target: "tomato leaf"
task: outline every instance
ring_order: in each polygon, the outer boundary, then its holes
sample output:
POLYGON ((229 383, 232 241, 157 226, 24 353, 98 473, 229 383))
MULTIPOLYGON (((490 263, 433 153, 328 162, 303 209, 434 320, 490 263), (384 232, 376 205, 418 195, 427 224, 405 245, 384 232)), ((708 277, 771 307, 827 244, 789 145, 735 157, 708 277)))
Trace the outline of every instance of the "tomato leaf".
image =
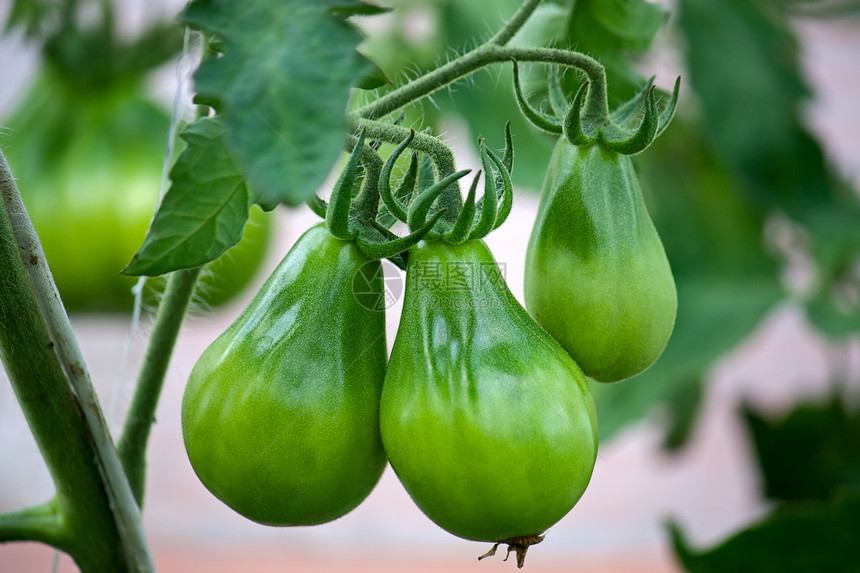
POLYGON ((362 76, 354 86, 364 90, 371 90, 392 84, 391 80, 386 75, 382 69, 374 62, 359 52, 360 55, 365 58, 367 63, 370 67, 370 71, 363 77, 362 76))
POLYGON ((860 227, 857 223, 860 217, 857 206, 835 202, 821 205, 817 209, 807 212, 803 219, 803 225, 812 239, 812 254, 818 266, 816 289, 804 300, 807 318, 825 334, 834 339, 840 339, 856 334, 860 329, 860 300, 856 295, 860 286, 860 227))
POLYGON ((768 419, 746 407, 744 414, 758 457, 762 474, 764 491, 769 498, 779 500, 826 499, 835 495, 839 489, 847 487, 860 490, 860 450, 856 443, 860 430, 860 412, 849 412, 839 396, 834 396, 829 402, 819 405, 801 405, 781 419, 768 419))
POLYGON ((847 492, 830 502, 797 502, 782 505, 762 521, 738 533, 716 548, 702 552, 692 551, 677 525, 670 523, 669 528, 676 554, 685 571, 692 573, 723 573, 729 571, 754 571, 758 573, 806 573, 812 571, 848 572, 857 570, 857 541, 860 537, 860 492, 847 492))
POLYGON ((694 425, 700 410, 702 398, 704 391, 704 383, 699 379, 694 379, 677 384, 674 392, 667 397, 667 403, 671 405, 668 413, 669 425, 666 431, 662 445, 664 449, 671 452, 680 450, 685 445, 694 425))
POLYGON ((355 49, 363 37, 350 23, 332 13, 348 14, 366 9, 360 0, 283 0, 275 3, 265 0, 193 0, 181 16, 182 21, 197 29, 215 34, 224 49, 223 56, 206 60, 195 75, 197 91, 209 101, 216 102, 226 127, 230 149, 238 165, 254 188, 259 189, 264 200, 296 205, 308 199, 324 180, 342 150, 347 125, 345 113, 350 89, 375 70, 355 49))
POLYGON ((332 14, 342 17, 347 17, 356 15, 367 16, 377 15, 390 12, 391 8, 381 6, 366 2, 356 2, 347 0, 341 4, 332 6, 330 9, 332 14))
POLYGON ((114 65, 117 78, 137 77, 141 76, 168 61, 182 51, 183 43, 183 29, 173 21, 152 24, 138 38, 127 44, 120 44, 115 47, 113 57, 117 59, 114 65))
POLYGON ((205 264, 217 258, 240 240, 253 201, 243 178, 234 165, 226 146, 225 128, 217 118, 201 118, 190 125, 179 135, 188 145, 177 160, 170 174, 172 185, 164 197, 141 248, 122 272, 127 275, 155 276, 180 269, 191 268, 205 264))

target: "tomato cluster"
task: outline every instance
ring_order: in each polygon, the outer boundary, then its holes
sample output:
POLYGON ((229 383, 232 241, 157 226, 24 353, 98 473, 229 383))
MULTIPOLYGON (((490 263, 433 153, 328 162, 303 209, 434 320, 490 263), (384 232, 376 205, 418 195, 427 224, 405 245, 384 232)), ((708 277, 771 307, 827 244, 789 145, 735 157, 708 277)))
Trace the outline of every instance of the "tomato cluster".
POLYGON ((562 136, 548 171, 541 206, 527 255, 526 300, 532 315, 515 300, 482 237, 502 223, 512 207, 510 132, 503 158, 481 145, 484 197, 476 202, 479 171, 464 202, 456 181, 467 173, 440 173, 438 182, 417 177, 417 153, 396 193, 388 181, 394 164, 417 135, 410 131, 383 165, 363 133, 352 141, 353 151, 328 205, 318 199, 312 205, 327 221, 306 231, 238 320, 207 349, 192 371, 183 402, 183 431, 190 461, 204 485, 237 512, 266 525, 318 524, 344 515, 370 494, 387 460, 418 507, 439 526, 462 538, 496 543, 507 543, 522 565, 526 550, 577 503, 590 481, 598 449, 596 414, 586 375, 603 382, 627 378, 648 367, 662 351, 672 329, 676 305, 674 283, 662 246, 644 206, 629 158, 598 142, 575 144, 562 136), (385 256, 406 269, 404 306, 391 356, 386 359, 384 308, 367 306, 367 294, 384 297, 379 259, 385 256), (392 239, 376 219, 403 220, 412 233, 392 239), (361 298, 352 293, 358 272, 364 278, 361 298))

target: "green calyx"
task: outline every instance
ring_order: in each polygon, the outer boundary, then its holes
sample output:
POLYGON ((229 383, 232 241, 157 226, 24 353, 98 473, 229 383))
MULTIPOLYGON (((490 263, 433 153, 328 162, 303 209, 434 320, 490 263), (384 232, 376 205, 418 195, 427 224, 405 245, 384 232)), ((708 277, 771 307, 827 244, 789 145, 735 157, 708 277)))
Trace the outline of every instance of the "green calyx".
POLYGON ((399 266, 405 267, 406 260, 400 255, 425 237, 440 218, 440 213, 426 221, 414 232, 404 237, 398 237, 389 231, 386 226, 376 221, 380 202, 380 176, 386 172, 386 181, 390 175, 376 151, 378 144, 365 144, 366 132, 362 129, 356 138, 350 138, 351 152, 346 165, 334 186, 328 204, 316 195, 307 203, 313 212, 325 219, 327 229, 332 236, 345 241, 354 240, 359 249, 368 257, 376 259, 387 258, 399 266))
POLYGON ((353 240, 366 256, 376 259, 387 258, 402 268, 406 263, 406 251, 423 239, 440 240, 453 244, 482 238, 502 224, 510 213, 513 201, 513 188, 511 180, 514 152, 509 122, 505 128, 505 148, 501 157, 479 139, 482 167, 473 180, 467 199, 463 202, 458 183, 470 170, 453 171, 453 161, 448 169, 438 169, 438 178, 426 152, 420 160, 415 130, 411 130, 401 139, 384 163, 377 152, 381 139, 363 127, 356 136, 349 139, 347 147, 351 149, 346 165, 334 186, 328 203, 316 195, 307 203, 313 212, 325 219, 329 234, 340 240, 353 240), (414 147, 408 166, 399 183, 393 186, 392 177, 397 163, 408 147, 414 147), (405 223, 411 232, 401 238, 388 229, 398 221, 405 223), (477 188, 482 172, 484 176, 484 194, 476 201, 477 188))
POLYGON ((555 135, 562 135, 575 146, 584 147, 598 143, 619 154, 631 155, 643 152, 665 129, 675 114, 680 86, 680 77, 676 80, 671 97, 663 109, 659 109, 652 76, 639 93, 607 115, 596 116, 583 113, 588 96, 589 82, 584 83, 577 92, 572 102, 568 104, 561 84, 560 73, 554 72, 549 74, 548 87, 549 99, 553 114, 533 109, 522 92, 517 61, 513 61, 514 71, 514 87, 516 99, 523 114, 532 124, 542 130, 555 135))
POLYGON ((468 240, 482 238, 505 221, 511 210, 513 199, 513 189, 511 180, 514 152, 509 122, 505 129, 505 150, 501 158, 480 140, 482 170, 475 175, 465 202, 456 206, 456 214, 446 220, 440 216, 452 208, 451 201, 444 193, 470 170, 457 171, 444 176, 436 183, 431 171, 423 168, 419 171, 417 156, 413 154, 410 164, 397 191, 393 191, 390 177, 396 162, 415 137, 414 130, 398 144, 383 166, 379 185, 380 195, 388 214, 395 219, 407 224, 414 235, 427 227, 429 221, 434 221, 427 238, 437 238, 452 244, 459 244, 468 240), (484 176, 484 195, 476 201, 477 188, 482 172, 484 176), (435 220, 439 222, 439 229, 435 229, 435 220))

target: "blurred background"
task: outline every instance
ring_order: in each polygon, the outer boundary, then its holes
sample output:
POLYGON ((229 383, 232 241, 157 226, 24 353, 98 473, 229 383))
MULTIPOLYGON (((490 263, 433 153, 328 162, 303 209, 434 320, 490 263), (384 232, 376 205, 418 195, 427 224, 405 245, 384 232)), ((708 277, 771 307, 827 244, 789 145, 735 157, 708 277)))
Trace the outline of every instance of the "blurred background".
MULTIPOLYGON (((528 554, 528 570, 620 573, 725 570, 824 571, 860 571, 860 560, 807 537, 813 531, 859 537, 857 491, 860 486, 860 67, 860 4, 851 1, 747 0, 578 0, 545 3, 514 42, 569 47, 594 55, 607 66, 612 101, 625 101, 652 74, 665 90, 683 76, 678 115, 667 131, 635 161, 647 203, 666 247, 678 285, 679 311, 675 332, 665 353, 650 370, 624 383, 594 386, 602 441, 591 485, 577 506, 528 554)), ((117 431, 129 402, 160 285, 151 280, 144 293, 141 320, 132 321, 132 281, 118 275, 142 241, 163 181, 172 117, 188 116, 194 54, 179 59, 188 40, 171 21, 184 3, 180 0, 78 1, 75 10, 64 12, 65 0, 12 0, 0 4, 0 22, 7 24, 0 41, 0 142, 44 246, 111 425, 117 431)), ((144 523, 159 571, 494 571, 516 567, 499 559, 475 560, 490 547, 453 538, 420 514, 390 470, 360 508, 333 523, 311 528, 275 529, 249 522, 216 500, 196 479, 182 448, 179 407, 186 376, 205 347, 230 324, 295 240, 318 219, 307 209, 278 209, 270 215, 255 211, 242 243, 212 265, 177 343, 150 441, 144 523)), ((516 151, 514 208, 505 228, 487 238, 516 298, 522 300, 524 257, 553 140, 522 121, 513 96, 510 65, 487 69, 407 110, 406 125, 430 126, 454 148, 459 168, 477 168, 476 136, 500 148, 504 123, 511 119, 516 151)), ((512 0, 385 0, 393 12, 358 21, 368 36, 361 49, 397 85, 487 38, 520 4, 512 0)), ((0 512, 17 509, 49 499, 54 487, 4 374, 0 373, 0 512)), ((0 572, 51 572, 55 551, 33 543, 0 544, 0 572)), ((545 69, 527 68, 526 88, 537 107, 545 100, 545 69)), ((394 341, 401 300, 387 314, 389 344, 394 341)), ((568 71, 565 85, 573 90, 580 78, 568 71)), ((63 556, 58 571, 76 570, 63 556)), ((357 92, 355 106, 369 96, 357 92)))

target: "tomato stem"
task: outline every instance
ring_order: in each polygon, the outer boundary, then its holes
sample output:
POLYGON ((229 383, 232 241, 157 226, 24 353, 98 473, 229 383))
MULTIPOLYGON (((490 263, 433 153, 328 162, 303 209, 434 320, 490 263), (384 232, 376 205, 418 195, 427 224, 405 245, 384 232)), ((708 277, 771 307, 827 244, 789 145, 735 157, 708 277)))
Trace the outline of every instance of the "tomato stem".
POLYGON ((522 27, 542 2, 544 0, 525 0, 510 19, 488 43, 500 46, 504 46, 511 40, 522 27))
MULTIPOLYGON (((408 147, 426 154, 432 158, 437 170, 437 179, 454 171, 454 155, 450 148, 436 137, 423 133, 416 132, 408 147)), ((365 128, 368 139, 377 139, 396 144, 400 143, 405 139, 410 137, 410 128, 359 117, 353 117, 352 125, 354 132, 365 128)))
POLYGON ((143 534, 138 510, 103 418, 77 345, 44 258, 43 252, 2 153, 0 152, 0 291, 0 356, 16 395, 54 481, 57 493, 55 505, 62 533, 50 527, 50 512, 45 511, 38 520, 36 508, 5 516, 0 522, 0 539, 31 533, 36 537, 39 520, 47 527, 42 535, 44 540, 69 553, 83 571, 120 571, 151 572, 154 568, 143 534))
POLYGON ((47 503, 23 509, 18 511, 0 514, 0 542, 17 541, 38 541, 54 547, 63 546, 63 540, 66 534, 56 510, 56 506, 54 502, 47 503))
MULTIPOLYGON (((371 145, 362 145, 360 160, 364 170, 364 182, 360 192, 353 202, 351 215, 358 217, 362 222, 366 222, 375 217, 377 213, 380 200, 378 187, 380 175, 383 167, 383 161, 371 145)), ((350 136, 346 145, 352 152, 359 143, 359 138, 350 136)))
POLYGON ((606 86, 605 68, 597 61, 586 55, 567 50, 544 48, 522 48, 502 46, 490 42, 482 45, 445 65, 398 88, 375 101, 357 110, 356 115, 363 118, 372 119, 382 117, 410 103, 427 96, 453 82, 492 64, 506 62, 512 59, 554 65, 561 65, 578 69, 587 75, 591 86, 583 115, 598 121, 608 117, 609 113, 606 86))
MULTIPOLYGON (((415 133, 408 147, 426 154, 431 157, 435 166, 437 182, 455 171, 455 163, 453 153, 449 147, 436 137, 423 133, 415 133)), ((355 131, 364 129, 368 138, 381 140, 392 143, 397 144, 410 137, 411 129, 397 125, 353 116, 351 128, 355 131)), ((447 210, 443 219, 452 224, 460 210, 462 206, 462 198, 458 184, 454 181, 445 190, 439 200, 439 206, 447 210)))
MULTIPOLYGON (((7 371, 24 357, 23 346, 33 352, 30 365, 21 365, 17 384, 12 371, 10 378, 31 426, 55 480, 61 500, 72 504, 72 509, 90 516, 102 508, 107 515, 98 515, 98 521, 113 521, 129 571, 155 571, 142 529, 139 509, 127 480, 105 421, 76 339, 45 259, 44 253, 4 157, 0 151, 0 189, 2 200, 0 212, 6 226, 2 243, 16 247, 18 261, 8 257, 2 274, 24 272, 26 284, 19 284, 20 299, 16 305, 7 309, 7 316, 17 316, 12 327, 3 327, 5 349, 2 354, 7 371), (67 457, 71 451, 58 451, 73 446, 56 434, 61 420, 41 419, 53 413, 38 398, 61 391, 74 402, 76 413, 63 412, 70 426, 65 431, 75 431, 89 443, 83 462, 71 466, 67 457), (87 489, 102 488, 110 503, 99 505, 95 500, 95 509, 80 508, 80 503, 68 501, 84 494, 71 484, 89 472, 95 481, 87 489), (41 383, 43 395, 31 395, 41 383), (34 404, 26 405, 27 400, 35 400, 34 404)), ((3 303, 13 304, 12 286, 0 298, 3 303)), ((54 405, 61 410, 69 405, 61 401, 54 405)), ((84 553, 91 553, 94 548, 77 548, 84 553)))
POLYGON ((131 404, 117 447, 119 456, 138 505, 142 507, 145 488, 145 455, 148 439, 170 358, 194 288, 202 267, 172 272, 168 279, 164 296, 159 305, 152 333, 138 378, 131 404))

